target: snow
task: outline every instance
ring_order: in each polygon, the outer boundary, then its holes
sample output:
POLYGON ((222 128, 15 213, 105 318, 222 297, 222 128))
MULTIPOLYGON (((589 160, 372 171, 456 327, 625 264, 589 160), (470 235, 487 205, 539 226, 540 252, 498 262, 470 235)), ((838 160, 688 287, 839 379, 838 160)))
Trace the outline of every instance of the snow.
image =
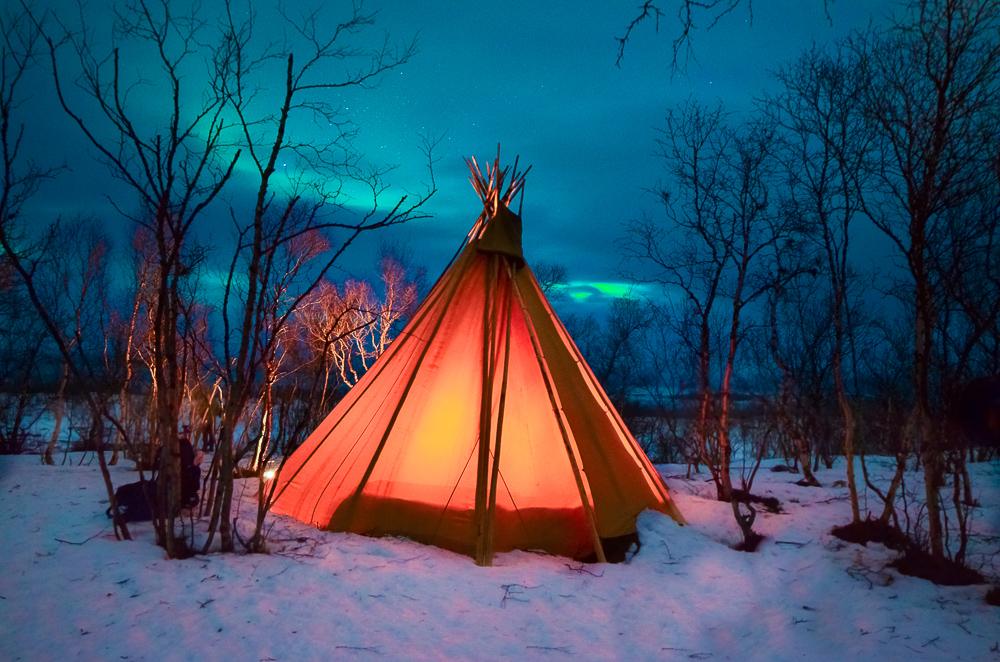
MULTIPOLYGON (((133 524, 134 542, 116 542, 104 514, 106 500, 97 465, 43 467, 33 456, 0 457, 0 659, 255 660, 351 659, 769 659, 997 659, 1000 654, 1000 609, 985 604, 986 586, 941 587, 885 567, 895 554, 880 545, 856 546, 829 536, 831 526, 845 522, 849 511, 844 487, 805 488, 794 485, 795 475, 761 470, 753 492, 780 498, 785 513, 759 515, 757 528, 768 537, 757 553, 746 554, 727 547, 739 537, 728 506, 713 500, 705 475, 683 480, 680 467, 660 467, 690 525, 681 528, 663 515, 644 512, 639 522, 643 548, 626 564, 593 566, 525 551, 499 555, 493 568, 479 568, 468 558, 401 539, 378 539, 319 531, 284 517, 274 517, 270 555, 210 555, 169 562, 153 544, 150 524, 133 524)), ((973 561, 996 578, 1000 527, 1000 466, 972 464, 974 485, 984 506, 978 513, 973 561)), ((253 504, 252 484, 243 492, 241 523, 249 528, 253 504)), ((827 486, 843 477, 843 462, 817 476, 827 486)), ((117 484, 135 480, 135 473, 121 466, 111 468, 117 484)))

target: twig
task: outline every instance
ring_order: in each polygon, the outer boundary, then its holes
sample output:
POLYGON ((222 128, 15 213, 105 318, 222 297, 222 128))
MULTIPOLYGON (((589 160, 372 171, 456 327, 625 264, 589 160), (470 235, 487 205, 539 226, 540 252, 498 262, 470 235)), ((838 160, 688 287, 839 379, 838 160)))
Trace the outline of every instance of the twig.
POLYGON ((571 571, 578 574, 586 574, 594 577, 602 578, 604 574, 603 570, 599 573, 594 572, 590 570, 583 564, 576 566, 568 563, 564 563, 565 567, 566 567, 571 571))
POLYGON ((866 636, 873 633, 878 633, 884 631, 886 631, 891 634, 894 634, 896 630, 896 626, 885 626, 873 631, 865 630, 864 628, 860 628, 860 632, 861 636, 866 636))
POLYGON ((508 601, 528 602, 528 600, 516 597, 523 594, 523 589, 530 589, 539 588, 536 586, 529 586, 518 584, 505 584, 500 586, 504 590, 504 594, 499 605, 504 609, 508 601))
POLYGON ((689 659, 704 659, 711 658, 713 655, 707 652, 695 652, 691 653, 690 649, 674 647, 661 647, 661 651, 672 651, 682 653, 689 653, 686 657, 689 659))
POLYGON ((53 538, 58 542, 73 545, 81 546, 100 535, 105 531, 107 527, 104 527, 99 531, 91 536, 82 541, 74 541, 66 540, 59 538, 53 538))
POLYGON ((626 45, 631 36, 634 29, 647 18, 651 16, 655 19, 655 26, 657 33, 659 30, 659 22, 664 13, 650 0, 646 1, 641 8, 641 13, 636 16, 626 27, 623 37, 615 37, 616 42, 618 42, 618 50, 616 60, 616 67, 620 67, 623 59, 626 45))
POLYGON ((279 576, 283 574, 289 570, 292 566, 288 565, 277 573, 267 576, 266 579, 271 579, 279 576))
POLYGON ((380 654, 379 648, 375 647, 356 646, 346 645, 337 645, 334 649, 348 650, 361 651, 365 651, 380 654))
POLYGON ((561 652, 567 654, 572 654, 571 649, 567 646, 561 646, 555 647, 547 646, 531 645, 527 645, 525 649, 541 650, 561 652))

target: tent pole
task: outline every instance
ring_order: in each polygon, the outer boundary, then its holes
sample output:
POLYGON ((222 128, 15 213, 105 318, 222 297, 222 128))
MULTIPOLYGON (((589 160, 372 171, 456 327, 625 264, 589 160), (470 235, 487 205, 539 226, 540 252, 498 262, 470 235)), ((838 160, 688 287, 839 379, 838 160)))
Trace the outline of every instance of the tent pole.
POLYGON ((491 357, 494 340, 494 328, 492 324, 493 273, 499 259, 496 254, 489 254, 484 275, 485 294, 483 308, 482 379, 480 414, 480 424, 475 505, 476 539, 476 564, 481 565, 490 565, 490 556, 487 549, 487 502, 489 455, 492 409, 493 371, 491 357))
POLYGON ((607 563, 597 526, 595 513, 591 503, 592 493, 588 482, 580 467, 579 452, 577 448, 557 394, 554 389, 554 383, 540 346, 535 327, 525 304, 516 280, 513 280, 513 288, 523 312, 527 328, 553 411, 556 415, 560 432, 577 485, 585 513, 590 527, 595 553, 599 562, 607 563))
POLYGON ((511 291, 513 284, 513 274, 511 265, 507 262, 508 284, 508 289, 506 293, 506 316, 504 336, 504 350, 503 367, 498 408, 498 416, 493 454, 493 461, 490 482, 490 490, 488 506, 487 535, 487 557, 490 565, 494 553, 496 500, 501 448, 501 443, 509 368, 511 317, 513 299, 511 291))

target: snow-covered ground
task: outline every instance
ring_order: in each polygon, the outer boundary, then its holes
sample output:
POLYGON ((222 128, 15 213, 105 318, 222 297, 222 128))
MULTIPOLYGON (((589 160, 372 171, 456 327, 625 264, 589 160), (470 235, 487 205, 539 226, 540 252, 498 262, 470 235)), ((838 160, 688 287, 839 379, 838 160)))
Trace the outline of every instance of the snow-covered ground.
MULTIPOLYGON (((43 467, 34 456, 0 457, 0 660, 102 660, 223 659, 233 660, 392 659, 499 659, 1000 659, 1000 609, 983 602, 987 586, 941 587, 885 567, 895 554, 878 544, 865 547, 843 543, 829 535, 829 528, 848 519, 844 487, 802 488, 792 483, 798 476, 761 470, 754 492, 780 498, 785 513, 759 515, 757 528, 768 537, 756 554, 735 552, 726 545, 738 539, 728 505, 712 501, 704 475, 689 481, 676 477, 679 467, 661 467, 690 526, 679 527, 662 515, 646 513, 639 519, 643 549, 625 565, 585 565, 565 559, 522 552, 499 555, 494 568, 476 568, 471 559, 408 541, 322 532, 285 518, 275 518, 271 555, 214 555, 170 562, 153 543, 149 524, 133 524, 134 542, 116 542, 104 514, 106 497, 96 465, 43 467)), ((974 561, 995 577, 1000 566, 1000 465, 974 465, 975 488, 984 507, 977 512, 974 561)), ((817 476, 826 486, 843 477, 843 463, 817 476)), ((117 484, 136 480, 125 466, 112 469, 117 484)), ((248 528, 253 499, 246 489, 243 520, 248 528)))

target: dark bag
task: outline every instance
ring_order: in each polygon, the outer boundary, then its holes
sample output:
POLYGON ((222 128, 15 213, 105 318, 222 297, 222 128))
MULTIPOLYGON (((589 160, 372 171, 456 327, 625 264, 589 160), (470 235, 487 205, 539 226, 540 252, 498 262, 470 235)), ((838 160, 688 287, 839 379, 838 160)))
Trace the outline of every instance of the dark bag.
POLYGON ((199 491, 201 479, 201 468, 194 463, 195 453, 193 446, 186 437, 180 437, 179 442, 181 495, 180 500, 182 508, 191 508, 199 503, 199 491))
MULTIPOLYGON (((117 517, 124 522, 150 521, 153 517, 152 507, 155 507, 156 491, 156 481, 148 480, 122 485, 115 490, 115 499, 117 507, 117 517)), ((114 517, 111 506, 106 511, 108 518, 114 517)))
POLYGON ((200 487, 201 479, 201 470, 199 466, 194 465, 192 460, 191 466, 182 466, 181 483, 181 501, 182 507, 189 508, 196 506, 200 501, 198 492, 200 487))

